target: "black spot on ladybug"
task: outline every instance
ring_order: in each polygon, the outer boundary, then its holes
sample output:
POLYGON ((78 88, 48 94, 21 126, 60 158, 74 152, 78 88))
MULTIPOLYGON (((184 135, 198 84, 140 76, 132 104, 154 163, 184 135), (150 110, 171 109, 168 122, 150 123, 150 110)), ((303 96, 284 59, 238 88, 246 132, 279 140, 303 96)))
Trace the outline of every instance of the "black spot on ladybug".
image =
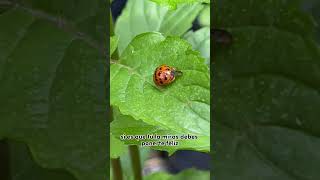
POLYGON ((160 80, 160 84, 163 84, 162 80, 161 82, 160 80))
POLYGON ((159 72, 158 75, 159 77, 161 74, 161 72, 159 72))
POLYGON ((160 67, 160 70, 162 70, 162 67, 160 67))
POLYGON ((167 77, 165 77, 165 80, 167 80, 167 77))
POLYGON ((168 71, 169 71, 169 68, 165 69, 168 71))

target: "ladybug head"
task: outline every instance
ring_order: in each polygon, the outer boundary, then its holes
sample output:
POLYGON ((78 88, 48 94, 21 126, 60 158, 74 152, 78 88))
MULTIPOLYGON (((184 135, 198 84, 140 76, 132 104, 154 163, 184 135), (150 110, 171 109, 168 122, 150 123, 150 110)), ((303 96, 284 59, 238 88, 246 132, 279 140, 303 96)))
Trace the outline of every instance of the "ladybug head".
POLYGON ((174 69, 173 69, 171 73, 172 73, 173 76, 181 76, 183 74, 182 71, 181 71, 174 69))

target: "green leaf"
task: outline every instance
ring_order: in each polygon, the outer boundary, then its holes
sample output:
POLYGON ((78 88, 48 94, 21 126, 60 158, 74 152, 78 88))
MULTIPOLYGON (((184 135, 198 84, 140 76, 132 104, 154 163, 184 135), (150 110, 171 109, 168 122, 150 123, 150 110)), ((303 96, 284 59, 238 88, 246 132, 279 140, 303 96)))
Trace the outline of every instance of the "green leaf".
POLYGON ((303 36, 313 36, 315 31, 314 26, 316 25, 314 20, 307 14, 300 10, 301 5, 300 0, 296 0, 286 1, 275 0, 259 2, 248 0, 236 0, 233 2, 226 2, 221 0, 217 0, 214 7, 214 13, 218 14, 212 18, 214 18, 213 22, 215 22, 215 28, 243 27, 246 26, 258 26, 265 27, 272 26, 276 27, 281 30, 299 34, 303 36))
MULTIPOLYGON (((150 125, 140 120, 136 120, 130 116, 122 115, 117 108, 115 109, 113 114, 114 116, 114 121, 110 124, 111 134, 115 137, 122 140, 123 143, 130 145, 136 145, 141 146, 143 142, 154 142, 161 141, 165 142, 168 141, 163 139, 161 140, 150 140, 146 139, 138 140, 133 139, 131 140, 123 140, 119 137, 122 135, 132 135, 134 136, 152 134, 152 135, 156 134, 161 136, 172 135, 181 135, 181 132, 173 130, 175 129, 169 130, 165 129, 158 126, 150 125)), ((202 151, 208 151, 209 148, 208 141, 194 140, 185 140, 179 139, 174 141, 179 142, 179 147, 169 146, 152 146, 153 149, 167 151, 170 155, 174 153, 177 149, 192 149, 202 151), (197 148, 195 148, 195 144, 199 144, 197 148)))
POLYGON ((64 180, 75 180, 75 178, 70 174, 65 171, 59 170, 46 169, 41 167, 32 160, 31 154, 29 151, 28 147, 24 144, 17 142, 11 141, 9 142, 10 156, 10 172, 12 179, 13 180, 25 180, 26 178, 34 180, 44 180, 42 179, 51 180, 57 180, 55 179, 64 180))
POLYGON ((320 66, 320 52, 317 44, 312 40, 314 29, 311 23, 312 19, 309 15, 302 11, 299 4, 292 1, 278 1, 258 2, 238 0, 233 2, 219 1, 221 5, 216 7, 218 16, 217 24, 228 24, 229 29, 235 40, 229 48, 223 48, 217 47, 214 54, 215 64, 214 90, 215 108, 214 112, 216 119, 214 128, 215 136, 214 172, 217 179, 237 180, 241 179, 248 180, 289 180, 302 179, 315 180, 320 178, 320 174, 315 165, 320 162, 320 141, 319 137, 320 133, 319 113, 318 108, 320 104, 320 76, 319 72, 320 66))
POLYGON ((117 158, 122 155, 125 151, 127 147, 128 146, 125 146, 123 142, 122 142, 118 139, 111 135, 110 138, 110 158, 117 158))
POLYGON ((111 56, 115 51, 117 48, 119 40, 119 37, 117 36, 114 36, 110 37, 110 58, 111 56))
POLYGON ((208 171, 204 171, 193 169, 187 169, 175 175, 171 175, 163 172, 156 173, 149 175, 144 179, 149 180, 195 180, 193 179, 202 180, 209 180, 210 178, 210 172, 208 171))
POLYGON ((167 6, 171 9, 176 9, 178 5, 182 4, 186 4, 186 3, 190 4, 197 3, 210 3, 210 0, 150 0, 157 3, 158 3, 158 4, 167 6))
POLYGON ((127 4, 125 8, 119 18, 117 19, 115 27, 115 34, 119 36, 119 49, 120 55, 134 37, 142 33, 155 31, 160 32, 167 36, 168 35, 173 35, 180 36, 184 34, 189 29, 192 27, 192 23, 196 17, 203 7, 203 5, 199 4, 188 5, 184 5, 180 7, 176 10, 168 10, 167 8, 159 6, 156 4, 147 0, 128 0, 127 4))
MULTIPOLYGON (((111 90, 110 88, 111 98, 110 100, 112 105, 118 107, 123 115, 128 115, 137 120, 141 120, 148 125, 163 129, 171 135, 185 135, 189 134, 198 136, 197 140, 190 140, 193 144, 193 150, 209 151, 210 115, 210 83, 208 67, 204 64, 204 59, 199 56, 199 53, 193 51, 191 45, 185 41, 177 37, 168 37, 166 38, 159 33, 146 33, 136 37, 130 44, 117 62, 112 62, 111 69, 111 90), (175 67, 183 72, 183 76, 179 77, 169 86, 162 88, 157 87, 153 81, 153 75, 155 68, 162 64, 166 64, 175 67)), ((174 146, 173 149, 179 149, 179 146, 174 146)))
POLYGON ((198 18, 199 22, 199 23, 201 26, 205 26, 210 27, 210 7, 208 4, 200 13, 198 18))
POLYGON ((105 56, 106 28, 105 1, 99 1, 43 1, 29 0, 27 1, 8 1, 10 7, 0 15, 0 102, 1 106, 0 115, 0 139, 7 137, 25 142, 29 147, 36 162, 46 168, 56 168, 68 170, 79 180, 90 180, 106 179, 107 156, 106 149, 105 107, 107 107, 107 101, 105 91, 105 56))
POLYGON ((194 31, 189 31, 189 32, 185 34, 184 39, 185 39, 192 44, 193 49, 199 51, 202 56, 202 57, 206 58, 206 62, 209 66, 210 60, 210 29, 209 27, 205 27, 193 32, 194 31))

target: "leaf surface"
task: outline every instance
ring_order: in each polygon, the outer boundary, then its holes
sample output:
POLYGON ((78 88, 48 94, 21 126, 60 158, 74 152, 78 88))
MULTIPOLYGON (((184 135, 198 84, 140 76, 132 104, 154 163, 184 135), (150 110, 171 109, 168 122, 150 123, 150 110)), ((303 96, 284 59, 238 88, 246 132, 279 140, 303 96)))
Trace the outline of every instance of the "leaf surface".
POLYGON ((111 56, 115 51, 117 48, 119 40, 119 37, 117 36, 114 36, 110 37, 110 58, 111 56))
POLYGON ((178 5, 182 4, 186 4, 189 3, 187 4, 198 3, 210 3, 210 0, 150 0, 157 3, 158 3, 158 4, 167 6, 171 9, 176 9, 178 5))
POLYGON ((194 32, 195 31, 189 31, 189 32, 185 34, 184 39, 185 39, 192 44, 193 49, 199 51, 202 56, 202 57, 206 58, 206 63, 209 64, 210 62, 210 28, 208 27, 204 27, 200 29, 194 32))
POLYGON ((142 33, 155 31, 163 33, 165 35, 173 35, 180 36, 184 34, 188 29, 192 27, 192 23, 196 17, 203 7, 204 6, 198 3, 190 5, 184 5, 180 6, 175 10, 169 10, 165 7, 159 6, 155 3, 148 0, 129 0, 127 3, 125 8, 119 18, 117 19, 115 27, 115 34, 119 36, 119 49, 120 55, 134 37, 142 33))
POLYGON ((298 1, 277 1, 259 2, 238 0, 233 2, 218 1, 216 22, 219 27, 227 27, 233 36, 234 40, 233 44, 227 48, 216 47, 214 54, 215 63, 214 90, 214 111, 216 123, 213 129, 215 137, 214 173, 217 179, 240 180, 266 180, 270 179, 281 180, 305 179, 312 180, 319 179, 320 174, 316 167, 320 160, 320 141, 319 137, 320 133, 319 112, 317 108, 320 104, 320 60, 319 46, 311 38, 315 37, 312 18, 302 10, 298 1))
POLYGON ((200 12, 199 17, 198 16, 199 23, 201 26, 210 27, 210 6, 208 5, 206 5, 204 9, 200 12))
MULTIPOLYGON (((117 62, 112 62, 111 69, 111 104, 119 108, 121 114, 130 116, 137 120, 141 120, 148 125, 154 126, 167 131, 171 135, 175 135, 178 131, 179 135, 185 135, 190 134, 199 136, 194 143, 193 149, 209 151, 210 115, 210 83, 208 67, 204 64, 204 59, 200 57, 199 53, 193 51, 191 45, 184 40, 177 37, 168 37, 166 38, 159 33, 146 33, 138 36, 133 40, 117 62), (154 70, 161 64, 166 64, 175 67, 183 72, 183 76, 177 77, 173 83, 166 87, 161 88, 156 86, 153 81, 154 70)), ((179 145, 174 148, 179 149, 179 145)))
POLYGON ((111 135, 110 138, 110 158, 117 158, 122 155, 125 151, 125 149, 128 147, 126 146, 125 146, 123 142, 122 142, 118 139, 111 135))
POLYGON ((27 145, 17 142, 13 141, 9 141, 9 147, 10 151, 9 155, 10 159, 10 169, 11 179, 14 180, 25 180, 26 178, 34 180, 44 180, 42 179, 51 180, 57 180, 55 179, 64 180, 75 180, 75 179, 71 174, 66 172, 66 170, 56 169, 48 169, 40 167, 40 166, 33 161, 31 154, 27 146, 27 145))
MULTIPOLYGON (((141 147, 143 142, 156 142, 161 141, 165 142, 168 141, 172 141, 172 139, 162 139, 160 140, 144 138, 145 139, 139 139, 138 136, 145 135, 158 135, 162 136, 173 135, 181 135, 181 131, 175 131, 174 129, 170 130, 165 129, 158 126, 150 125, 140 120, 136 120, 130 116, 126 115, 122 115, 118 110, 114 110, 114 121, 110 124, 111 134, 123 143, 130 145, 137 145, 141 147), (135 139, 128 139, 124 140, 119 137, 123 135, 131 135, 138 137, 135 139)), ((197 140, 175 139, 173 140, 179 143, 179 147, 173 146, 150 146, 151 148, 157 150, 167 151, 170 155, 174 153, 177 149, 192 149, 200 151, 208 151, 209 148, 208 141, 204 140, 197 140), (195 143, 199 144, 195 149, 195 143)), ((142 147, 148 148, 149 146, 144 146, 142 147)))
POLYGON ((68 170, 79 180, 95 179, 107 179, 105 170, 107 165, 105 122, 107 101, 105 91, 105 45, 106 40, 105 13, 105 1, 48 1, 22 0, 20 1, 8 1, 8 8, 0 14, 0 102, 2 106, 0 110, 0 138, 8 138, 22 141, 30 147, 33 157, 38 164, 45 168, 56 168, 68 170))

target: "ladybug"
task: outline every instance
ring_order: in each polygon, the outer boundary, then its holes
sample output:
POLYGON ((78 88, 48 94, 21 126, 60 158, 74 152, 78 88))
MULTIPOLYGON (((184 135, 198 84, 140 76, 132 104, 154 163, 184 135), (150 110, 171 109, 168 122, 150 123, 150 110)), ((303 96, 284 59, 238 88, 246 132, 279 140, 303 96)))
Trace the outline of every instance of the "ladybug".
POLYGON ((154 83, 159 86, 164 86, 169 84, 173 82, 174 81, 176 76, 182 75, 182 72, 177 70, 174 68, 170 66, 164 64, 156 68, 153 77, 154 83))

